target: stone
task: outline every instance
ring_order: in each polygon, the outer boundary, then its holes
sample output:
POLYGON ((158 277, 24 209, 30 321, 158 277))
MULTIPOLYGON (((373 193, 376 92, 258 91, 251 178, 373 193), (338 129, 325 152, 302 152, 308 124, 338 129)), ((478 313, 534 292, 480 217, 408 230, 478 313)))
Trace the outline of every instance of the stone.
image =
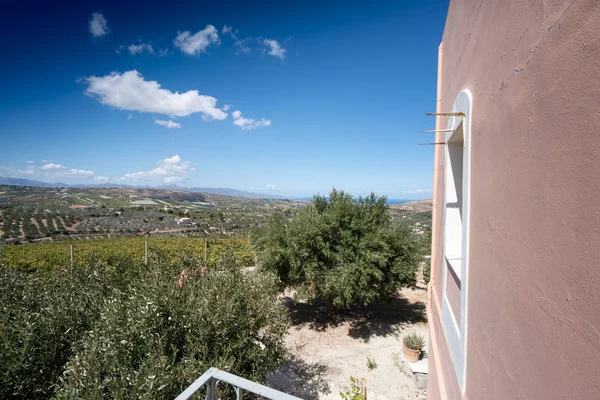
POLYGON ((427 388, 428 378, 427 374, 417 373, 415 375, 416 381, 416 385, 421 389, 425 389, 427 388))

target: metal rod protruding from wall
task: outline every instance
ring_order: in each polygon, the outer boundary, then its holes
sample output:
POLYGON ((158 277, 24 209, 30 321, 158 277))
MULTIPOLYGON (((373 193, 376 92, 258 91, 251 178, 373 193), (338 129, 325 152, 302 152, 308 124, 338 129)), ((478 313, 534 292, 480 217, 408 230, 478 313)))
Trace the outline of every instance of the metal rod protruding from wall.
POLYGON ((424 130, 420 132, 423 133, 429 133, 446 132, 452 132, 455 130, 453 129, 440 129, 438 130, 424 130))
POLYGON ((444 142, 429 142, 431 143, 427 143, 417 144, 420 145, 445 145, 448 143, 444 142))
POLYGON ((426 113, 427 116, 449 116, 460 117, 464 117, 466 116, 465 113, 461 112, 454 112, 452 113, 426 113))

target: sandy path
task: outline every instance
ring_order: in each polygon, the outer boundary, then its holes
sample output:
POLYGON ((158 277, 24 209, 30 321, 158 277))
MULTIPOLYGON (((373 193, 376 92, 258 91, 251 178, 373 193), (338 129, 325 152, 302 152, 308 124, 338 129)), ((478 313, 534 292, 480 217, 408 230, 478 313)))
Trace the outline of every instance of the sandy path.
POLYGON ((334 317, 323 309, 317 311, 314 306, 298 303, 292 305, 290 297, 286 298, 290 306, 293 324, 286 338, 286 345, 294 357, 288 365, 297 375, 308 381, 293 393, 305 399, 340 399, 339 393, 349 385, 350 376, 367 379, 368 400, 417 399, 425 399, 425 392, 417 387, 414 378, 406 376, 398 367, 398 355, 401 350, 401 341, 402 333, 407 330, 415 330, 427 335, 427 325, 425 318, 426 291, 422 289, 404 289, 400 297, 390 304, 371 307, 362 310, 352 311, 343 316, 334 317), (373 358, 378 366, 370 371, 367 366, 367 357, 373 358))

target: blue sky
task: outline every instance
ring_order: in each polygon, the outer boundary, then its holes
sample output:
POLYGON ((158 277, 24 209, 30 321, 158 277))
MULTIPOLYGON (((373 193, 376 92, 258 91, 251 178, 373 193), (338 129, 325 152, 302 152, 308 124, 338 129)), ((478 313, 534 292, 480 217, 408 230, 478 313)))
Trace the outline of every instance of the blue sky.
POLYGON ((449 1, 337 1, 167 2, 162 5, 145 2, 84 2, 41 4, 20 1, 4 8, 0 21, 0 32, 4 40, 0 105, 3 150, 0 162, 0 175, 79 184, 108 182, 150 186, 172 184, 190 187, 224 187, 294 196, 327 193, 334 186, 356 195, 374 192, 393 198, 427 198, 431 196, 433 147, 416 145, 433 139, 419 131, 434 127, 434 120, 423 113, 435 109, 437 54, 449 1))

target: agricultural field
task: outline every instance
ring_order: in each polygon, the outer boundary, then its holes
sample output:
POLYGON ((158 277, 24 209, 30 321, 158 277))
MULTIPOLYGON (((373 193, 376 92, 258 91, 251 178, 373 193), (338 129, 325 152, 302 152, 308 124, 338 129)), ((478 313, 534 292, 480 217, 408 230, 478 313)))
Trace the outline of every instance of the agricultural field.
MULTIPOLYGON (((47 188, 0 185, 0 244, 71 241, 76 240, 143 237, 148 238, 186 237, 191 238, 244 238, 255 228, 263 225, 275 211, 289 212, 305 205, 305 201, 294 200, 245 198, 174 190, 132 188, 47 188), (191 219, 185 223, 177 221, 183 217, 191 219)), ((432 204, 429 199, 388 206, 393 223, 407 226, 417 235, 426 237, 431 229, 431 218, 432 204)))
POLYGON ((159 257, 163 260, 170 260, 174 262, 181 262, 186 260, 194 260, 209 267, 215 266, 223 256, 229 252, 239 263, 241 267, 254 265, 254 256, 247 239, 239 238, 212 238, 208 239, 198 238, 128 238, 84 240, 68 242, 41 243, 16 246, 0 246, 0 264, 9 265, 13 268, 26 271, 41 269, 61 269, 71 265, 71 245, 73 249, 73 260, 76 265, 95 263, 103 263, 113 265, 118 265, 124 263, 141 262, 145 261, 145 247, 148 242, 148 259, 159 257))
POLYGON ((398 204, 389 206, 390 214, 393 222, 402 225, 409 227, 416 235, 425 236, 431 231, 432 223, 432 209, 433 207, 432 200, 418 200, 400 204, 398 204))
POLYGON ((119 188, 85 188, 43 188, 0 185, 0 237, 4 243, 25 243, 30 242, 101 238, 134 237, 140 236, 153 237, 183 236, 188 237, 243 237, 253 228, 262 225, 275 209, 283 211, 302 206, 306 202, 289 200, 252 199, 173 190, 119 188), (183 217, 191 219, 183 225, 177 220, 183 217))

